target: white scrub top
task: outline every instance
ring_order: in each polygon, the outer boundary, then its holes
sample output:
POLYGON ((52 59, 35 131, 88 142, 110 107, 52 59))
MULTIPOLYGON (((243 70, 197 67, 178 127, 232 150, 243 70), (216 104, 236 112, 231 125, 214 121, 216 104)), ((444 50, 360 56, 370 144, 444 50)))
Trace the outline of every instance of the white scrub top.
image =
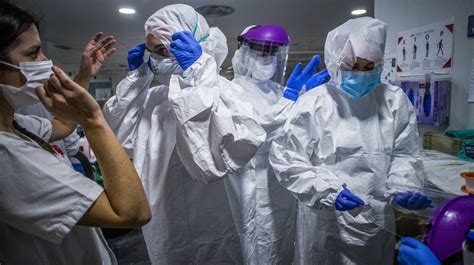
MULTIPOLYGON (((55 156, 41 148, 37 143, 27 138, 22 138, 10 133, 0 131, 0 264, 98 264, 117 264, 115 257, 98 228, 94 228, 75 225, 103 191, 100 186, 75 171, 60 156, 55 156)), ((19 125, 47 141, 50 137, 52 132, 52 125, 48 120, 37 117, 20 115, 16 114, 15 119, 19 125)))
MULTIPOLYGON (((65 153, 66 153, 68 157, 73 157, 78 153, 79 149, 79 141, 80 137, 75 131, 68 136, 61 140, 50 144, 56 145, 65 153)), ((37 104, 25 106, 15 110, 16 113, 28 116, 32 115, 51 120, 55 117, 46 109, 42 103, 37 103, 37 104)))

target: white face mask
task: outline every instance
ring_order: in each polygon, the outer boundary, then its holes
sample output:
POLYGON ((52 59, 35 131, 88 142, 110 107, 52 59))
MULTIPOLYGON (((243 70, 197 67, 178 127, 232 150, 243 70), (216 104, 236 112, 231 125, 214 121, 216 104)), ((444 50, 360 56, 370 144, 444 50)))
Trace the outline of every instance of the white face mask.
POLYGON ((151 63, 150 64, 152 72, 154 73, 158 81, 164 85, 168 86, 172 75, 182 75, 183 73, 182 69, 177 62, 178 61, 156 54, 151 54, 150 59, 151 63))
POLYGON ((266 56, 264 57, 250 57, 249 60, 249 68, 248 68, 251 74, 252 78, 261 81, 269 80, 274 76, 276 69, 276 57, 274 56, 266 56))
POLYGON ((53 65, 52 60, 47 61, 27 62, 19 62, 20 67, 4 62, 0 61, 0 63, 11 67, 20 70, 25 77, 26 81, 24 85, 20 87, 16 87, 4 84, 0 84, 0 87, 6 99, 12 107, 12 108, 17 109, 26 106, 35 104, 40 102, 40 101, 35 92, 37 87, 45 83, 50 77, 53 73, 52 69, 53 65))

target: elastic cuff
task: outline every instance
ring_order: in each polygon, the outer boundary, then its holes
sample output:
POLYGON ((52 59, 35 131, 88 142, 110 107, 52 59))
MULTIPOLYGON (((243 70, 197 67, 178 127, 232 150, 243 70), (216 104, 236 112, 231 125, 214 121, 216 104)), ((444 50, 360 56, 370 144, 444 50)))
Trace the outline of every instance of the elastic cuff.
POLYGON ((297 100, 299 95, 299 91, 292 89, 287 87, 284 92, 283 97, 293 101, 295 101, 297 100))

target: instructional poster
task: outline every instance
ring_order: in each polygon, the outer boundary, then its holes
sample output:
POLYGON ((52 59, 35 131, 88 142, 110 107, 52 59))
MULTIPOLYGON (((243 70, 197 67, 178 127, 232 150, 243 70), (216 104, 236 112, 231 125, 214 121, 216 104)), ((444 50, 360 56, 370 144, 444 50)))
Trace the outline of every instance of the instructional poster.
POLYGON ((403 32, 399 32, 397 40, 397 66, 396 71, 399 73, 417 73, 440 70, 444 72, 449 72, 452 67, 452 60, 454 33, 454 17, 447 20, 424 26, 403 32))
POLYGON ((396 54, 386 54, 384 57, 383 71, 381 77, 381 81, 384 83, 393 84, 396 79, 395 69, 396 63, 396 54))

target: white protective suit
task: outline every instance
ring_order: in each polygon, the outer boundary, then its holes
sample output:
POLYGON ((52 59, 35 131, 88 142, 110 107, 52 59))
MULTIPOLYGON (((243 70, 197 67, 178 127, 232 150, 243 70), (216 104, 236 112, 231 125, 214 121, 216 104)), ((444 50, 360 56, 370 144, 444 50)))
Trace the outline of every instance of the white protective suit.
POLYGON ((282 97, 284 87, 270 80, 259 81, 249 77, 259 69, 248 69, 256 66, 252 64, 247 65, 249 61, 256 60, 258 58, 244 58, 254 54, 246 53, 244 47, 236 51, 233 60, 235 78, 230 82, 222 78, 221 85, 225 90, 231 88, 242 92, 255 111, 254 116, 267 132, 267 137, 265 142, 258 150, 257 154, 241 169, 225 178, 225 182, 233 217, 240 237, 243 252, 244 264, 291 264, 294 251, 294 238, 296 214, 296 201, 292 195, 280 185, 271 168, 268 159, 269 148, 274 135, 283 125, 290 110, 294 106, 295 102, 282 97))
POLYGON ((266 136, 265 132, 253 117, 252 105, 240 100, 239 92, 228 88, 221 90, 216 74, 227 53, 226 38, 218 28, 209 28, 205 19, 190 6, 178 4, 160 9, 147 20, 145 28, 147 34, 153 34, 169 47, 169 36, 178 31, 193 31, 197 20, 196 40, 210 34, 201 44, 204 53, 193 65, 179 75, 172 75, 168 86, 149 87, 154 75, 145 62, 137 70, 129 72, 126 78, 118 85, 116 95, 108 101, 104 107, 105 117, 132 158, 144 186, 152 212, 152 221, 143 227, 143 232, 152 264, 242 264, 242 258, 239 240, 233 221, 223 181, 213 182, 245 165, 254 155, 266 136))
POLYGON ((382 83, 361 99, 352 99, 340 89, 340 70, 353 66, 357 56, 374 61, 377 68, 381 65, 386 35, 386 24, 373 18, 364 17, 350 20, 330 32, 325 43, 325 61, 331 76, 330 82, 308 92, 301 96, 279 135, 275 137, 269 156, 271 164, 281 185, 293 193, 298 200, 295 264, 392 264, 396 238, 388 231, 394 231, 394 222, 391 204, 391 196, 395 191, 395 184, 418 186, 422 184, 423 169, 419 154, 419 143, 415 111, 401 88, 382 83), (345 212, 335 210, 335 200, 341 189, 344 182, 352 193, 364 200, 365 205, 345 212))

